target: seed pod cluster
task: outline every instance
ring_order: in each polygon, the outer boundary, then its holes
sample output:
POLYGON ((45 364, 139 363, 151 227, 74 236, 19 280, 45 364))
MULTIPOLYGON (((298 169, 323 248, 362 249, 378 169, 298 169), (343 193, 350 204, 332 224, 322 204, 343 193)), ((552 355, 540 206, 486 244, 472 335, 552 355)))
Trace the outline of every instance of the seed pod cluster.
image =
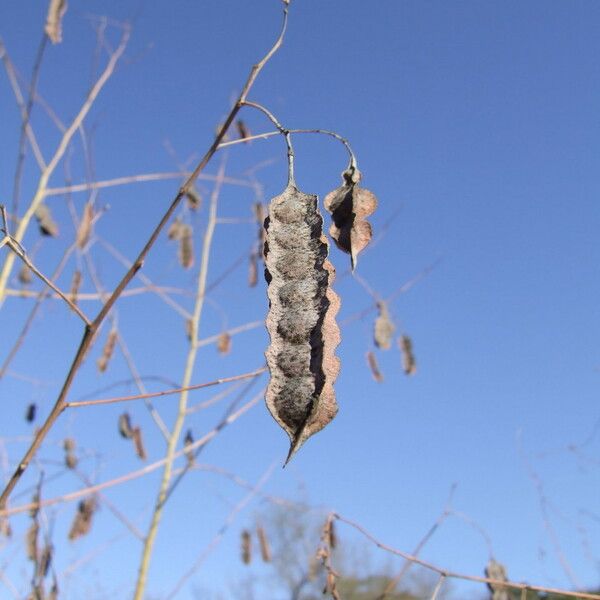
POLYGON ((365 219, 377 209, 377 199, 373 193, 359 186, 361 175, 356 167, 352 166, 342 173, 343 185, 328 194, 324 200, 324 205, 332 217, 333 223, 330 229, 330 234, 340 249, 345 252, 350 254, 352 271, 356 266, 358 254, 367 246, 372 237, 372 229, 370 223, 365 219))
POLYGON ((269 216, 265 222, 266 238, 264 247, 265 275, 268 285, 269 311, 266 322, 271 341, 265 355, 271 375, 266 394, 266 404, 273 417, 287 433, 292 442, 286 463, 309 437, 323 428, 334 418, 338 410, 333 385, 339 371, 339 360, 334 353, 341 337, 335 319, 340 302, 332 287, 335 271, 328 259, 328 243, 322 232, 322 219, 317 207, 317 196, 302 193, 293 185, 289 185, 282 194, 272 199, 269 209, 269 216))

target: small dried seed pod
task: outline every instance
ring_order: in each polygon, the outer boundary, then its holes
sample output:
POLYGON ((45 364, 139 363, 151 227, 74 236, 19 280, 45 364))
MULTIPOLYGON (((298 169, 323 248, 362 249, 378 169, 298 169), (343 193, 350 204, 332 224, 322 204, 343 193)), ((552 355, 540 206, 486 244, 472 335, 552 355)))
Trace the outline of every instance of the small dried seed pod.
POLYGON ((91 233, 94 216, 93 204, 91 202, 87 202, 84 208, 83 214, 76 235, 76 243, 78 248, 82 249, 85 247, 89 240, 91 233))
POLYGON ((27 422, 32 423, 35 419, 36 415, 37 407, 35 403, 32 403, 28 405, 26 412, 25 418, 27 422))
POLYGON ((134 444, 136 454, 140 460, 146 460, 147 457, 145 447, 143 441, 142 432, 140 426, 133 428, 133 433, 132 437, 134 444))
POLYGON ((133 430, 131 422, 130 415, 126 412, 119 415, 118 425, 118 429, 121 436, 126 439, 130 439, 133 438, 133 430))
POLYGON ((379 383, 383 382, 384 378, 380 370, 375 354, 371 351, 369 351, 366 356, 367 358, 367 362, 371 371, 371 373, 375 381, 379 383))
POLYGON ((251 563, 252 556, 251 549, 251 536, 250 531, 244 530, 241 535, 241 554, 242 562, 247 565, 251 563))
POLYGON ((391 348, 393 337, 395 330, 395 326, 390 317, 387 305, 385 302, 381 301, 377 303, 379 314, 375 321, 374 330, 374 341, 377 347, 384 350, 388 350, 391 348))
POLYGON ((37 220, 40 232, 43 236, 57 237, 59 233, 59 228, 53 218, 50 210, 46 204, 40 204, 35 211, 35 216, 37 220))
POLYGON ((410 337, 406 335, 402 335, 398 340, 398 344, 401 351, 403 368, 405 374, 410 376, 416 374, 416 361, 414 355, 412 341, 410 337))
POLYGON ((220 354, 228 354, 231 350, 231 336, 228 332, 224 332, 219 335, 217 342, 217 349, 220 354))
POLYGON ((112 329, 109 333, 106 341, 102 351, 102 355, 98 358, 96 362, 98 370, 102 373, 106 372, 109 362, 112 357, 117 340, 118 334, 116 329, 112 329))
POLYGON ((272 558, 270 546, 264 528, 261 526, 257 526, 257 535, 259 542, 260 547, 261 555, 263 562, 267 563, 271 562, 272 558))
POLYGON ((80 500, 68 537, 71 541, 88 534, 91 528, 93 516, 97 508, 97 504, 95 498, 92 497, 81 501, 80 500))
POLYGON ((193 235, 192 227, 188 224, 182 224, 180 229, 179 246, 179 260, 182 267, 188 269, 192 267, 194 262, 193 235))

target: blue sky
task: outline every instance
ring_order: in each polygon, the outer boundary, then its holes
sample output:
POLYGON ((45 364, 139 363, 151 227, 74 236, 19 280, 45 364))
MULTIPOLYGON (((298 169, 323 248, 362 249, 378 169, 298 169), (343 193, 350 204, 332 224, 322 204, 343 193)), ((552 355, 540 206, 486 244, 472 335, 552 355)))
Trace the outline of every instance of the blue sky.
MULTIPOLYGON (((396 547, 410 551, 442 509, 452 483, 458 483, 453 505, 488 531, 498 559, 507 564, 511 578, 543 585, 570 586, 542 520, 537 493, 517 449, 518 434, 557 511, 550 516, 562 549, 582 586, 598 586, 599 523, 581 516, 580 509, 596 510, 600 499, 598 469, 599 432, 583 449, 589 461, 563 449, 589 438, 598 419, 599 351, 600 103, 600 5, 592 1, 384 2, 294 0, 285 44, 261 75, 250 98, 268 106, 288 128, 319 127, 337 131, 351 141, 367 186, 381 201, 372 220, 376 236, 397 212, 384 237, 360 258, 358 274, 384 297, 439 259, 435 269, 391 306, 394 321, 413 338, 419 372, 410 379, 402 374, 397 350, 377 354, 386 382, 374 383, 364 362, 371 345, 373 314, 343 327, 342 371, 336 387, 341 412, 328 428, 310 440, 286 470, 276 470, 266 487, 270 492, 293 497, 301 486, 311 503, 333 508, 396 547), (588 532, 594 561, 587 557, 577 525, 588 532)), ((167 138, 182 161, 204 150, 255 60, 267 49, 280 24, 280 8, 276 1, 185 2, 72 3, 64 21, 64 44, 47 49, 39 90, 65 121, 73 115, 89 86, 95 37, 85 15, 106 13, 117 20, 136 16, 127 58, 102 93, 86 124, 93 133, 96 178, 178 169, 163 145, 167 138)), ((37 327, 13 365, 13 372, 52 382, 38 387, 12 376, 0 381, 0 437, 31 434, 21 414, 32 399, 49 410, 79 340, 80 327, 60 304, 46 304, 37 327)), ((209 475, 193 474, 173 497, 157 545, 149 589, 158 597, 172 586, 177 576, 158 566, 178 556, 186 566, 210 537, 240 491, 209 475)), ((118 305, 118 322, 144 374, 180 379, 187 344, 179 318, 154 299, 133 297, 118 305)), ((99 206, 111 206, 96 231, 132 259, 177 189, 177 180, 107 189, 98 196, 99 206)), ((203 460, 228 468, 253 481, 287 452, 287 440, 261 405, 225 432, 205 453, 203 460)), ((86 463, 100 482, 140 466, 113 433, 118 406, 63 416, 49 442, 58 443, 67 432, 102 452, 102 459, 86 463)), ((225 312, 230 326, 265 317, 265 285, 249 290, 243 265, 210 295, 201 335, 219 333, 225 312)), ((347 159, 341 146, 326 137, 306 136, 295 139, 298 186, 322 197, 336 186, 347 159)), ((456 521, 445 525, 427 546, 423 557, 453 570, 480 575, 487 559, 485 544, 472 528, 456 521)), ((29 73, 46 15, 28 2, 0 6, 0 34, 20 72, 29 73)), ((286 174, 283 141, 274 139, 232 149, 227 156, 227 173, 241 178, 247 169, 271 160, 257 172, 267 200, 282 190, 286 174)), ((210 347, 200 355, 195 382, 252 370, 262 364, 267 335, 260 329, 235 337, 233 354, 223 359, 210 347)), ((20 124, 5 74, 0 79, 0 195, 10 198, 20 124)), ((72 586, 101 580, 109 593, 131 581, 140 547, 129 539, 118 544, 72 586)), ((194 581, 205 588, 221 589, 238 574, 237 529, 252 522, 252 510, 243 515, 194 581)), ((224 225, 217 229, 209 280, 213 279, 252 244, 255 233, 251 225, 224 225)), ((161 243, 144 267, 155 280, 192 289, 197 271, 181 273, 174 246, 161 243)), ((330 254, 337 268, 342 321, 372 302, 361 286, 347 275, 348 258, 334 248, 330 254)), ((150 503, 159 480, 157 474, 110 492, 109 498, 135 515, 150 503)), ((128 376, 123 359, 118 357, 112 370, 100 378, 89 360, 72 390, 75 398, 128 376)), ((29 304, 12 297, 3 307, 0 351, 5 357, 29 304)), ((251 217, 252 189, 225 186, 219 210, 224 217, 251 217)), ((32 121, 48 155, 59 138, 38 106, 32 121)), ((123 271, 99 246, 94 255, 105 285, 113 284, 123 271)), ((69 240, 66 235, 44 244, 39 263, 50 272, 69 240)), ((130 410, 148 431, 151 458, 159 458, 162 445, 141 405, 130 410)), ((77 488, 80 482, 69 474, 48 485, 48 496, 77 488)), ((122 527, 104 510, 96 544, 122 527)), ((196 431, 209 430, 224 406, 191 421, 196 431)), ((79 143, 74 144, 73 180, 86 179, 79 143)), ((27 164, 23 202, 34 190, 36 169, 31 157, 27 164)), ((243 114, 253 133, 270 129, 261 114, 243 114)), ((64 546, 61 565, 95 543, 83 539, 79 547, 64 546)), ((55 197, 53 208, 67 233, 68 215, 63 198, 55 197)), ((72 505, 57 512, 57 535, 68 528, 72 505)), ((206 212, 194 217, 198 249, 206 212)), ((168 420, 173 418, 174 402, 158 404, 168 420)), ((17 460, 24 444, 10 443, 9 458, 17 460)), ((50 185, 65 185, 60 166, 50 185)), ((25 246, 33 247, 38 237, 33 226, 25 246)), ((199 188, 208 197, 210 182, 202 181, 199 188)), ((43 456, 61 458, 50 446, 43 456)), ((86 195, 73 196, 79 209, 86 195)))

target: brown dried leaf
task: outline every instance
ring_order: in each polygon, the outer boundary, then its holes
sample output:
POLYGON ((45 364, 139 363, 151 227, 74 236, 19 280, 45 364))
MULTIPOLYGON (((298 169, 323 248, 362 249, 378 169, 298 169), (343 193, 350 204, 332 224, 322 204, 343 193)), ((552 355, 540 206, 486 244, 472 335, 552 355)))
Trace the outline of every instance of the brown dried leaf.
POLYGON ((96 362, 98 370, 102 373, 105 372, 112 357, 117 340, 118 334, 116 329, 112 329, 109 333, 107 339, 103 348, 102 355, 98 358, 96 362))
POLYGON ((194 438, 191 429, 188 429, 185 436, 184 441, 184 447, 185 453, 189 466, 193 466, 195 462, 194 450, 188 448, 194 443, 194 438))
POLYGON ((32 271, 26 263, 23 263, 19 271, 18 276, 18 280, 22 285, 26 286, 31 284, 32 280, 32 271))
POLYGON ((84 208, 82 218, 79 225, 76 236, 76 244, 81 250, 85 247, 89 240, 92 228, 92 225, 94 217, 94 210, 92 202, 87 202, 84 208))
MULTIPOLYGON (((500 581, 508 581, 507 571, 504 565, 496 561, 492 557, 485 568, 485 576, 490 579, 494 579, 500 581)), ((508 588, 498 585, 490 584, 486 584, 492 593, 492 596, 491 600, 510 600, 510 594, 508 588)))
POLYGON ((351 266, 353 271, 356 266, 358 254, 367 246, 372 237, 372 229, 370 223, 365 219, 377 209, 377 200, 374 194, 368 190, 359 187, 360 173, 356 168, 350 168, 342 173, 343 185, 327 195, 324 200, 324 205, 332 217, 333 223, 330 229, 330 234, 340 249, 351 255, 351 266))
POLYGON ((410 376, 416 374, 416 363, 413 351, 412 342, 411 338, 406 335, 402 335, 398 340, 398 344, 401 351, 403 368, 405 374, 410 376))
POLYGON ((62 20, 67 9, 67 0, 50 0, 45 27, 45 32, 53 44, 60 43, 62 40, 62 20))
POLYGON ((133 439, 133 430, 131 422, 130 415, 126 412, 119 415, 118 425, 118 429, 121 436, 126 439, 133 439))
POLYGON ((133 429, 132 437, 136 453, 138 457, 142 460, 146 460, 147 457, 143 441, 141 428, 138 426, 133 429))
POLYGON ((52 215, 48 206, 44 204, 40 204, 35 211, 35 216, 37 220, 39 228, 41 234, 46 236, 57 237, 59 233, 59 227, 53 219, 52 215))
POLYGON ((179 242, 180 242, 179 249, 179 260, 182 267, 188 269, 192 267, 194 262, 193 239, 193 234, 192 227, 188 224, 181 224, 179 242))
POLYGON ((30 403, 27 408, 25 417, 26 421, 30 423, 34 421, 36 416, 37 407, 35 403, 30 403))
MULTIPOLYGON (((236 126, 238 131, 239 137, 244 140, 246 140, 251 134, 249 129, 245 123, 240 119, 239 118, 236 122, 236 126)), ((247 140, 245 143, 249 143, 247 140)))
POLYGON ((70 292, 70 299, 73 304, 77 304, 77 299, 82 279, 82 274, 80 270, 75 270, 73 274, 71 283, 70 292))
POLYGON ((379 383, 383 382, 384 378, 379 368, 377 360, 375 355, 372 351, 368 351, 366 356, 369 367, 372 375, 375 381, 379 383))
POLYGON ((263 562, 267 563, 271 562, 272 558, 270 546, 265 532, 263 526, 257 526, 257 535, 259 542, 260 549, 263 562))
POLYGON ((391 347, 394 333, 396 328, 390 317, 386 302, 381 301, 377 303, 379 314, 375 321, 374 330, 374 341, 377 347, 384 350, 389 350, 391 347))
POLYGON ((72 541, 89 533, 92 523, 93 516, 97 508, 96 499, 92 497, 79 502, 77 512, 74 518, 70 531, 67 538, 72 541))
POLYGON ((220 334, 217 341, 217 349, 220 354, 228 354, 231 349, 231 341, 232 339, 230 334, 225 331, 220 334))
POLYGON ((250 564, 252 558, 251 547, 251 535, 249 531, 243 530, 241 536, 241 554, 242 562, 247 565, 250 564))
POLYGON ((202 202, 202 198, 200 194, 196 188, 192 186, 185 194, 188 207, 193 210, 197 211, 201 208, 202 202))
POLYGON ((339 361, 334 352, 340 340, 340 332, 335 320, 341 302, 331 287, 336 272, 328 259, 328 243, 322 232, 322 218, 317 209, 317 196, 302 193, 293 186, 288 186, 282 194, 272 199, 268 218, 265 222, 266 233, 265 254, 265 275, 268 285, 269 311, 266 322, 271 342, 265 354, 271 375, 266 394, 267 406, 273 417, 289 435, 291 444, 286 463, 308 438, 326 426, 335 416, 338 410, 333 384, 339 372, 339 361))

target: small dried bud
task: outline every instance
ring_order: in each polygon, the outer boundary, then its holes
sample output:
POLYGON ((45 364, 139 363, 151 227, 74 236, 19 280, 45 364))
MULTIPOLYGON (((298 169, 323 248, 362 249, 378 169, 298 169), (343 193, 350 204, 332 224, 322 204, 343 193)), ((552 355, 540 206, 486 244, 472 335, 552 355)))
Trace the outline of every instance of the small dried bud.
POLYGON ((34 421, 36 416, 37 407, 35 403, 30 403, 27 408, 25 417, 26 421, 30 423, 34 421))
POLYGON ((44 579, 47 575, 52 561, 54 548, 51 544, 47 543, 44 547, 41 553, 38 564, 38 576, 44 579))
POLYGON ((228 332, 224 332, 219 335, 217 342, 217 349, 220 354, 228 354, 231 349, 231 336, 228 332))
POLYGON ((168 229, 167 232, 168 239, 173 240, 178 240, 181 238, 182 228, 183 224, 179 218, 176 218, 171 224, 168 229))
MULTIPOLYGON (((496 561, 492 557, 485 568, 485 576, 490 579, 501 581, 508 581, 507 571, 504 565, 496 561)), ((492 597, 491 600, 510 600, 511 596, 510 597, 509 589, 503 586, 491 584, 487 583, 488 587, 492 593, 492 597)))
POLYGON ((74 452, 76 445, 76 441, 72 438, 66 438, 63 442, 63 446, 65 453, 65 465, 70 469, 75 469, 78 463, 78 460, 74 452))
POLYGON ((248 278, 248 283, 249 287, 255 287, 257 283, 258 279, 258 257, 255 252, 251 252, 249 257, 248 278))
POLYGON ((189 341, 192 341, 194 334, 193 320, 191 319, 186 319, 185 324, 185 328, 186 336, 189 341))
POLYGON ((196 188, 193 185, 186 193, 186 199, 188 207, 193 210, 197 211, 201 208, 202 202, 202 198, 200 194, 196 188))
POLYGON ((35 209, 35 216, 38 222, 39 230, 42 235, 53 237, 57 237, 59 233, 59 227, 53 219, 51 212, 47 205, 41 204, 35 209))
POLYGON ((188 429, 185 436, 184 441, 184 447, 185 453, 189 466, 193 466, 195 462, 194 451, 189 448, 194 442, 194 438, 191 429, 188 429))
POLYGON ((119 432, 122 437, 126 439, 130 439, 133 438, 133 429, 131 424, 130 415, 126 412, 119 415, 118 428, 119 432))
POLYGON ((12 537, 12 529, 8 517, 0 516, 0 536, 4 536, 4 537, 8 538, 12 537))
POLYGON ((70 299, 73 304, 77 304, 77 298, 79 291, 82 279, 82 274, 80 270, 75 270, 73 274, 72 279, 70 291, 70 299))
POLYGON ((62 20, 67 9, 67 0, 50 0, 45 27, 45 32, 53 44, 60 43, 62 40, 62 20))
POLYGON ((38 556, 38 544, 39 524, 34 520, 31 525, 28 529, 26 535, 26 550, 27 558, 32 561, 37 562, 38 556))

